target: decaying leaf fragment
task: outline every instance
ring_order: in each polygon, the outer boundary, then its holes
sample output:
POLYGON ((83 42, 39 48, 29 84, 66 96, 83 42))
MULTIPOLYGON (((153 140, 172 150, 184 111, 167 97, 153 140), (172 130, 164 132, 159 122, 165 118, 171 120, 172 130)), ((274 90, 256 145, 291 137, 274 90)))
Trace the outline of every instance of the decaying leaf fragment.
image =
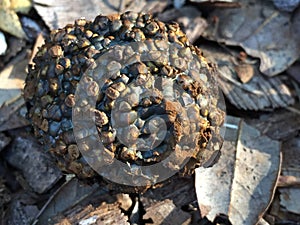
POLYGON ((209 220, 213 221, 218 214, 227 214, 232 224, 256 224, 262 216, 272 199, 274 193, 274 189, 280 170, 280 142, 272 140, 266 136, 262 136, 260 132, 254 128, 241 121, 240 126, 232 124, 225 132, 231 132, 239 128, 237 145, 235 146, 234 142, 226 141, 223 145, 222 154, 218 163, 212 167, 204 169, 199 167, 196 171, 196 191, 199 205, 202 216, 206 216, 209 220))
POLYGON ((277 10, 274 6, 271 1, 262 1, 244 0, 241 8, 216 9, 210 14, 209 25, 205 36, 210 39, 230 45, 241 46, 251 56, 260 58, 261 62, 260 67, 261 72, 269 76, 276 75, 287 69, 290 65, 298 59, 300 54, 300 44, 299 40, 300 34, 300 7, 292 14, 290 14, 277 10))

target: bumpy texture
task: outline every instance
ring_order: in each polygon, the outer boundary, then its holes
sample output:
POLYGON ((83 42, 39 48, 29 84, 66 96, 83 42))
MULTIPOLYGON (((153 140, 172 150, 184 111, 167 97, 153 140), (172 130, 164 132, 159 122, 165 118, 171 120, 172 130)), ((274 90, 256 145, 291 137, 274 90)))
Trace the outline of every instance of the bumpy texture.
MULTIPOLYGON (((218 106, 218 89, 214 79, 215 69, 208 64, 198 48, 191 45, 177 23, 167 24, 154 19, 148 14, 128 12, 120 15, 106 16, 98 15, 93 22, 80 19, 62 29, 52 31, 50 37, 40 49, 34 59, 35 65, 30 67, 24 91, 24 96, 28 109, 28 116, 32 123, 35 135, 47 149, 54 154, 61 169, 70 173, 74 173, 81 178, 89 178, 98 176, 82 156, 73 133, 72 110, 74 114, 89 110, 95 117, 95 124, 99 137, 105 148, 107 157, 115 158, 130 165, 151 165, 161 161, 180 148, 189 151, 193 151, 192 158, 181 171, 186 174, 192 171, 195 166, 205 165, 212 155, 220 149, 222 141, 219 132, 219 128, 224 119, 224 113, 218 106), (87 100, 79 103, 80 107, 75 107, 76 103, 75 91, 80 81, 83 86, 87 97, 97 96, 96 104, 92 107, 87 100), (111 74, 103 81, 104 85, 99 87, 99 80, 93 76, 82 76, 92 68, 97 66, 98 74, 111 74), (159 124, 159 117, 165 121, 167 132, 160 136, 163 130, 159 124), (106 60, 96 61, 104 54, 112 56, 106 60)), ((90 146, 81 143, 80 148, 89 151, 90 146)), ((177 165, 168 165, 176 169, 177 165)))

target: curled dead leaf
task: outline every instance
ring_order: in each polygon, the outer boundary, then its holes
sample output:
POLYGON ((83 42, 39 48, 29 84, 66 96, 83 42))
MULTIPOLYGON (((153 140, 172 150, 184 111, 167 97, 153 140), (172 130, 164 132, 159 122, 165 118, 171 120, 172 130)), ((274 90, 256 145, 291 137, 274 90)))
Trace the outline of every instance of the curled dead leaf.
POLYGON ((237 75, 242 82, 243 83, 247 83, 251 80, 254 75, 254 70, 252 66, 253 65, 245 64, 241 64, 239 65, 238 65, 234 67, 235 71, 237 74, 237 75))

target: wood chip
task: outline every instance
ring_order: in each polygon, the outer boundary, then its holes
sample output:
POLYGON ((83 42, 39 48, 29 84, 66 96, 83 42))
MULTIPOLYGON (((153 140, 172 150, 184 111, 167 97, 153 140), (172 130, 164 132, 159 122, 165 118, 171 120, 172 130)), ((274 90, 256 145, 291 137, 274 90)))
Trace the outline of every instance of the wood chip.
POLYGON ((143 217, 144 220, 148 220, 150 222, 146 222, 146 225, 170 225, 179 224, 186 225, 190 224, 191 220, 191 215, 187 213, 182 211, 180 208, 176 208, 176 207, 172 201, 173 200, 166 199, 166 200, 155 203, 149 207, 145 209, 146 211, 145 215, 143 217))

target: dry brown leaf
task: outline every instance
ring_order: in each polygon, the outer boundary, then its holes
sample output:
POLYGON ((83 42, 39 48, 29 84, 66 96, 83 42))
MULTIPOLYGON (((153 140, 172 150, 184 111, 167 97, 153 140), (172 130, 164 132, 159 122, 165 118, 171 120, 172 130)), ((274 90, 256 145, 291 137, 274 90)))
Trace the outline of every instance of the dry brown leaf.
POLYGON ((14 10, 16 12, 21 12, 19 13, 27 14, 30 10, 32 6, 32 1, 30 0, 10 0, 11 4, 10 8, 14 10))
MULTIPOLYGON (((244 84, 239 79, 235 69, 237 59, 239 55, 239 51, 229 50, 225 51, 224 48, 217 47, 208 44, 199 46, 207 58, 218 65, 220 77, 219 82, 220 87, 230 102, 238 108, 246 110, 264 110, 272 108, 285 107, 294 103, 295 101, 289 87, 284 83, 283 76, 267 77, 261 74, 257 69, 257 65, 250 61, 245 60, 244 65, 251 66, 254 70, 254 74, 251 80, 244 84)), ((252 76, 249 71, 250 76, 248 78, 252 76)))
POLYGON ((26 38, 26 35, 23 30, 17 14, 12 10, 0 8, 0 29, 15 36, 19 38, 26 38))
MULTIPOLYGON (((154 3, 167 5, 167 2, 165 1, 161 3, 157 0, 148 1, 144 0, 127 0, 109 1, 89 0, 88 2, 83 0, 67 0, 63 1, 51 0, 34 0, 34 7, 41 16, 50 29, 56 29, 61 28, 70 23, 74 23, 75 20, 81 18, 79 17, 84 17, 88 20, 94 20, 95 17, 100 14, 106 14, 104 15, 112 14, 120 12, 129 11, 135 11, 137 12, 142 11, 147 12, 148 10, 155 11, 153 8, 154 3)), ((163 8, 161 6, 161 11, 163 8)))
POLYGON ((195 184, 198 201, 202 216, 206 216, 211 221, 219 214, 227 214, 232 224, 256 224, 262 216, 272 199, 276 183, 280 169, 280 143, 262 135, 259 131, 242 121, 239 126, 231 123, 226 132, 231 132, 230 129, 239 128, 238 140, 236 148, 233 142, 227 141, 223 145, 221 158, 217 164, 210 168, 198 168, 196 171, 196 180, 195 184))
POLYGON ((248 64, 238 64, 240 65, 236 65, 234 68, 237 75, 242 82, 242 83, 246 83, 250 81, 254 75, 255 74, 254 71, 253 66, 248 64))
POLYGON ((243 47, 249 55, 260 58, 261 62, 260 67, 260 71, 265 74, 271 76, 278 74, 285 70, 300 57, 300 8, 295 11, 293 15, 278 11, 270 1, 264 1, 242 0, 242 8, 215 9, 210 15, 210 25, 205 35, 208 38, 219 42, 223 42, 228 45, 235 45, 243 47))
POLYGON ((0 5, 0 29, 13 35, 19 38, 26 38, 26 35, 23 30, 17 14, 17 12, 24 13, 28 13, 31 7, 31 1, 29 0, 1 0, 0 5))
POLYGON ((21 95, 26 75, 26 70, 28 62, 28 59, 25 51, 18 56, 8 65, 1 71, 0 76, 0 106, 1 106, 5 103, 9 103, 13 101, 19 97, 21 95))
POLYGON ((26 76, 26 70, 28 63, 27 53, 28 52, 24 51, 14 58, 11 63, 6 66, 0 73, 0 131, 4 131, 28 125, 29 121, 25 118, 26 110, 23 97, 22 96, 22 90, 24 85, 24 81, 26 76))
MULTIPOLYGON (((252 125, 262 132, 263 135, 266 135, 272 139, 283 141, 283 140, 287 140, 295 136, 299 133, 300 123, 300 116, 299 112, 290 110, 285 109, 281 109, 271 113, 265 113, 260 115, 259 119, 247 119, 247 123, 252 125)), ((287 154, 287 152, 291 152, 289 159, 290 160, 284 161, 283 165, 287 165, 289 163, 297 161, 299 166, 300 158, 294 157, 294 152, 284 150, 282 154, 287 154)), ((285 160, 285 157, 282 159, 285 160)))

